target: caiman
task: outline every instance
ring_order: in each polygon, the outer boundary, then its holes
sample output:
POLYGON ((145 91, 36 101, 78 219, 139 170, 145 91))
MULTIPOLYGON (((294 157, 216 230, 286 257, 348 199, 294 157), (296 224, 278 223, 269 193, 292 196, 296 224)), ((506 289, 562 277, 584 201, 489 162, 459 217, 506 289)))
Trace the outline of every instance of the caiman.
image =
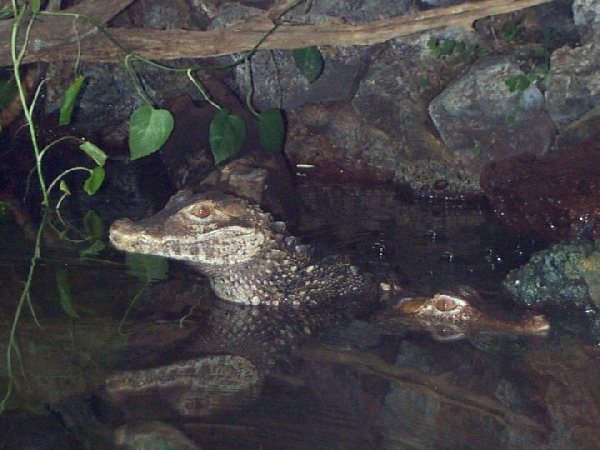
POLYGON ((357 268, 341 258, 334 257, 315 262, 306 246, 297 245, 297 240, 288 234, 284 223, 273 220, 271 216, 244 200, 215 191, 195 195, 188 191, 180 191, 171 198, 164 210, 153 216, 138 222, 122 219, 115 221, 110 230, 110 239, 116 248, 130 252, 162 256, 184 261, 195 270, 208 277, 216 295, 223 300, 248 305, 282 306, 287 305, 296 307, 321 304, 331 299, 351 299, 355 302, 370 303, 370 298, 376 297, 378 286, 372 277, 360 273, 357 268))
MULTIPOLYGON (((388 284, 379 282, 377 277, 364 273, 340 255, 316 259, 308 247, 300 245, 286 230, 286 226, 247 201, 215 191, 201 194, 181 191, 171 198, 164 210, 137 223, 127 219, 116 220, 110 230, 110 239, 116 248, 130 252, 161 256, 182 261, 208 278, 218 298, 205 325, 189 344, 191 355, 203 353, 216 356, 199 359, 188 358, 182 362, 143 371, 129 371, 117 374, 107 381, 106 389, 115 398, 127 397, 131 392, 170 387, 184 397, 169 402, 182 414, 208 414, 212 408, 197 408, 202 401, 213 402, 216 390, 228 383, 242 390, 260 382, 270 364, 293 346, 312 334, 374 310, 386 304, 395 289, 388 284)), ((487 328, 497 332, 544 333, 549 325, 542 316, 518 322, 504 321, 480 313, 467 301, 477 297, 473 291, 463 289, 457 294, 440 293, 430 298, 406 298, 375 316, 375 321, 382 324, 408 320, 425 329, 452 329, 454 338, 487 328)))
POLYGON ((140 254, 158 255, 184 262, 194 270, 207 277, 217 298, 205 323, 188 344, 184 361, 150 369, 119 372, 106 381, 106 390, 111 398, 117 402, 147 390, 159 390, 172 408, 185 415, 202 415, 214 412, 213 405, 219 389, 228 389, 225 397, 230 398, 232 390, 244 391, 235 403, 244 403, 255 384, 259 384, 271 365, 293 346, 317 332, 372 311, 381 305, 389 289, 372 275, 363 273, 342 256, 316 258, 309 247, 301 245, 288 232, 284 223, 276 221, 267 213, 245 200, 216 191, 199 194, 181 190, 173 196, 161 212, 138 222, 122 219, 115 221, 110 229, 110 240, 117 249, 140 254), (193 356, 199 354, 216 355, 199 358, 193 356))

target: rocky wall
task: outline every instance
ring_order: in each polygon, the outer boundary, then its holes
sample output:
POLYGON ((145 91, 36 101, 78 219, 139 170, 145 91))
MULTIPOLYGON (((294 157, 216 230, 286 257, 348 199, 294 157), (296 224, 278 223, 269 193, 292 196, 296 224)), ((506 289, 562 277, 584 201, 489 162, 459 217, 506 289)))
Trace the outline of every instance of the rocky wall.
MULTIPOLYGON (((323 74, 310 84, 296 68, 291 51, 258 51, 251 62, 252 100, 256 108, 280 107, 286 112, 287 128, 285 151, 294 172, 327 179, 408 184, 415 189, 442 195, 453 192, 480 193, 479 173, 487 164, 526 152, 538 156, 552 152, 561 134, 583 139, 590 133, 580 132, 579 120, 588 130, 598 123, 597 115, 587 116, 600 102, 598 0, 557 1, 514 13, 478 20, 471 32, 453 26, 416 34, 372 46, 323 46, 319 49, 325 64, 323 74)), ((115 66, 85 65, 80 70, 89 79, 74 119, 102 136, 104 143, 126 154, 127 118, 139 103, 130 80, 115 66)), ((261 13, 274 2, 225 2, 213 0, 178 0, 167 4, 154 0, 138 1, 113 21, 114 26, 159 27, 195 29, 225 28, 261 13)), ((379 0, 315 1, 310 9, 296 8, 286 17, 292 22, 315 23, 334 21, 362 24, 383 18, 415 13, 457 2, 414 3, 379 0)), ((139 74, 146 91, 159 105, 179 95, 188 95, 199 108, 207 104, 183 74, 178 76, 139 66, 139 74)), ((200 79, 228 88, 229 94, 215 93, 217 102, 232 94, 243 102, 250 86, 243 65, 225 72, 205 72, 200 79)), ((45 110, 51 114, 58 106, 58 99, 73 69, 67 64, 50 66, 45 110)), ((210 166, 207 125, 203 123, 181 151, 210 166)), ((224 57, 211 62, 228 62, 232 58, 224 57)), ((176 185, 185 185, 182 179, 174 179, 176 185)), ((253 151, 256 142, 250 142, 248 151, 253 151)), ((163 159, 169 168, 170 156, 163 159)))

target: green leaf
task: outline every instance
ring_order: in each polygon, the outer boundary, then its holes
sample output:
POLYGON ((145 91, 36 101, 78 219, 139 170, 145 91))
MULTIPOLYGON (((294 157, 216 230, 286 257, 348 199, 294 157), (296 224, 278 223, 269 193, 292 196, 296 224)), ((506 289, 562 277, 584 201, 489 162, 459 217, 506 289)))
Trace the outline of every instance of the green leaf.
POLYGON ((489 46, 484 46, 478 49, 476 53, 478 57, 484 57, 488 55, 492 52, 493 49, 492 46, 487 45, 489 46))
POLYGON ((439 40, 435 39, 431 39, 427 41, 427 46, 430 50, 430 53, 432 57, 437 58, 441 55, 440 54, 439 40))
POLYGON ((92 210, 88 210, 85 215, 83 221, 85 231, 88 236, 94 240, 99 240, 103 238, 104 234, 104 225, 102 220, 99 215, 92 210))
POLYGON ((527 78, 532 82, 534 82, 545 77, 548 73, 549 69, 548 67, 544 65, 539 65, 541 66, 536 66, 534 69, 527 78))
POLYGON ((503 35, 506 42, 510 43, 520 39, 523 29, 520 25, 520 19, 514 19, 508 21, 505 23, 503 35))
POLYGON ((104 166, 107 156, 101 149, 94 144, 88 141, 84 141, 80 146, 80 149, 84 151, 89 157, 93 159, 95 163, 99 166, 104 166))
POLYGON ((311 84, 320 76, 323 71, 324 63, 321 54, 316 46, 311 46, 293 50, 293 54, 294 60, 296 65, 300 71, 311 84))
POLYGON ((514 92, 516 89, 517 81, 516 77, 510 77, 505 80, 505 84, 509 89, 510 92, 514 92))
POLYGON ((130 119, 130 131, 129 136, 130 158, 133 160, 150 155, 160 149, 170 136, 174 126, 174 119, 170 112, 166 110, 160 110, 154 109, 150 104, 145 104, 137 109, 132 115, 130 119))
POLYGON ((125 263, 129 269, 128 272, 142 281, 149 283, 152 282, 165 280, 168 276, 168 262, 166 258, 160 256, 129 253, 125 253, 125 263))
POLYGON ((71 195, 71 192, 68 186, 64 180, 61 180, 59 184, 59 188, 61 191, 67 195, 71 195))
POLYGON ((244 142, 246 134, 246 126, 245 122, 240 116, 230 115, 228 110, 224 108, 218 111, 210 124, 209 139, 211 150, 215 160, 215 165, 237 154, 240 150, 244 142))
POLYGON ((84 184, 84 190, 90 195, 92 195, 99 189, 103 182, 105 177, 105 171, 102 167, 98 166, 90 171, 90 176, 86 180, 84 184))
POLYGON ((519 75, 518 78, 517 88, 520 92, 524 91, 530 86, 531 82, 527 77, 523 75, 519 75))
POLYGON ((62 308, 69 317, 74 318, 80 318, 76 310, 71 296, 70 287, 67 270, 63 267, 59 267, 55 269, 55 276, 57 289, 59 296, 59 300, 62 308))
POLYGON ((475 54, 478 48, 478 44, 470 44, 467 46, 465 46, 464 50, 459 53, 459 59, 464 62, 469 61, 475 54))
POLYGON ((505 80, 505 84, 509 89, 511 93, 517 91, 522 92, 528 88, 531 82, 525 75, 521 74, 509 77, 505 80))
POLYGON ((30 0, 30 6, 32 10, 33 13, 36 14, 40 12, 41 6, 41 0, 30 0))
POLYGON ((84 76, 78 76, 67 89, 65 92, 62 103, 60 109, 59 126, 68 125, 70 122, 76 99, 80 91, 82 85, 85 78, 84 76))
POLYGON ((36 14, 40 11, 41 5, 41 0, 30 0, 30 5, 32 10, 34 14, 36 14))
POLYGON ((10 105, 13 101, 17 95, 18 91, 17 85, 13 78, 5 80, 0 80, 0 110, 4 109, 10 105))
POLYGON ((13 17, 13 11, 12 7, 8 7, 6 8, 0 9, 0 20, 5 20, 13 17))
POLYGON ((435 49, 438 47, 439 41, 436 39, 431 39, 427 41, 427 47, 431 50, 435 49))
POLYGON ((440 48, 440 52, 442 56, 445 56, 450 55, 453 51, 456 45, 456 41, 452 40, 446 40, 441 43, 440 48))
POLYGON ((260 112, 259 118, 260 122, 259 138, 261 147, 266 150, 274 152, 281 150, 284 141, 285 131, 285 126, 283 116, 280 110, 276 108, 270 108, 260 112))
POLYGON ((83 257, 92 256, 96 256, 106 248, 106 245, 100 240, 96 240, 88 247, 82 250, 81 249, 80 256, 83 257))

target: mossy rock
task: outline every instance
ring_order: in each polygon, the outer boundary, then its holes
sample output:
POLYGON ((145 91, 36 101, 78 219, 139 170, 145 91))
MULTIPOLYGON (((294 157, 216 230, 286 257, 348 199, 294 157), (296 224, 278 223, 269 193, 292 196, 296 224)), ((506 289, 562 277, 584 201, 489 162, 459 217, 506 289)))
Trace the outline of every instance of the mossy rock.
POLYGON ((506 287, 516 298, 520 302, 529 307, 546 306, 554 306, 584 308, 589 306, 591 300, 588 285, 588 280, 592 281, 591 290, 597 298, 600 293, 600 274, 597 270, 600 266, 600 252, 595 251, 593 242, 583 242, 572 244, 557 244, 532 256, 529 262, 520 268, 510 272, 504 283, 506 287))

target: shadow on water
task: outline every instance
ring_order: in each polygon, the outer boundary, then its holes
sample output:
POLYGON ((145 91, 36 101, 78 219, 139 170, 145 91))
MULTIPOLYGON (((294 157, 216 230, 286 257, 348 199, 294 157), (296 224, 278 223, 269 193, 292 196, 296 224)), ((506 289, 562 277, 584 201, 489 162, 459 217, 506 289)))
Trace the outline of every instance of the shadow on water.
MULTIPOLYGON (((144 380, 161 380, 154 388, 141 394, 120 390, 119 381, 137 372, 113 372, 117 369, 151 367, 188 357, 198 335, 209 330, 230 334, 230 346, 252 353, 277 340, 280 323, 272 322, 258 335, 246 325, 261 323, 248 317, 256 313, 212 304, 207 288, 178 265, 171 266, 170 282, 159 284, 142 295, 129 317, 122 335, 118 330, 123 313, 144 285, 128 274, 124 265, 85 263, 69 257, 43 262, 32 293, 42 330, 25 317, 18 332, 25 376, 17 376, 18 388, 9 405, 21 412, 7 412, 0 420, 5 449, 22 448, 13 433, 28 422, 30 436, 39 436, 42 427, 18 414, 43 414, 51 407, 55 429, 67 429, 94 448, 105 448, 113 430, 134 419, 159 419, 174 426, 205 448, 240 449, 594 449, 600 439, 599 394, 600 361, 594 347, 554 325, 547 338, 501 334, 478 333, 454 340, 439 340, 427 330, 413 326, 390 327, 369 319, 347 321, 272 361, 227 357, 227 348, 204 349, 209 356, 171 372, 146 370, 144 380), (56 265, 67 268, 80 319, 65 319, 56 293, 54 272, 56 265), (223 316, 239 325, 237 334, 216 327, 223 316), (197 414, 185 416, 172 404, 175 397, 197 414), (226 380, 235 379, 236 386, 222 386, 223 372, 233 368, 226 380), (190 305, 196 305, 182 329, 177 319, 190 312, 190 305), (216 374, 211 358, 222 358, 216 374), (105 395, 98 393, 108 378, 105 395), (119 408, 109 402, 118 398, 119 408)), ((300 215, 293 229, 322 254, 344 252, 372 272, 392 273, 409 295, 429 294, 457 285, 470 285, 497 309, 512 315, 514 307, 500 285, 508 270, 526 262, 530 254, 540 247, 534 240, 509 236, 483 205, 446 204, 423 201, 403 202, 396 193, 387 190, 312 185, 300 188, 300 215)), ((26 241, 9 240, 0 257, 3 343, 7 341, 13 306, 30 256, 26 241)), ((123 442, 160 426, 136 423, 120 430, 123 442)), ((9 224, 1 224, 4 234, 19 235, 9 224)), ((47 441, 33 448, 60 448, 47 441)), ((288 327, 306 327, 305 321, 288 327)))

